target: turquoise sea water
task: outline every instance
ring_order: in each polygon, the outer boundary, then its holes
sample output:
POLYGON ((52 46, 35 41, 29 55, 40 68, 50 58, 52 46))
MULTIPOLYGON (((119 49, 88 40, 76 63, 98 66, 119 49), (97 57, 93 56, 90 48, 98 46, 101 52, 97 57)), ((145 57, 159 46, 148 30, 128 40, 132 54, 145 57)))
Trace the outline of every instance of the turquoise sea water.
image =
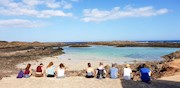
POLYGON ((140 61, 155 61, 162 60, 161 56, 174 52, 178 50, 180 50, 180 48, 167 48, 149 47, 123 47, 105 46, 97 46, 93 45, 92 47, 63 47, 65 54, 59 57, 62 58, 68 58, 76 60, 87 60, 110 61, 119 63, 130 62, 135 61, 133 60, 140 61))

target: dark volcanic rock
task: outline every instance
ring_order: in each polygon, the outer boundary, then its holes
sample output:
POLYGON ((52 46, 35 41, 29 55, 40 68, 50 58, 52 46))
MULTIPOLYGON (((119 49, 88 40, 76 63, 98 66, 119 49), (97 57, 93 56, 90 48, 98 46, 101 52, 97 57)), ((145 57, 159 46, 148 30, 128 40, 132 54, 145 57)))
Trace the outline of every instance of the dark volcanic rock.
MULTIPOLYGON (((40 47, 31 45, 31 43, 14 42, 10 43, 4 42, 6 43, 5 45, 0 42, 0 78, 9 76, 10 75, 14 73, 18 74, 17 73, 18 69, 16 68, 16 64, 17 64, 27 61, 41 59, 43 57, 52 56, 54 56, 59 55, 64 53, 62 51, 63 49, 59 47, 55 49, 51 46, 53 45, 46 44, 41 46, 40 47), (46 45, 48 46, 45 46, 46 45)), ((38 44, 40 43, 36 43, 36 45, 38 44)))
POLYGON ((110 46, 123 47, 180 47, 180 43, 175 43, 161 42, 153 42, 145 43, 130 41, 114 41, 110 42, 89 42, 86 44, 95 45, 106 45, 110 46))
POLYGON ((167 55, 161 57, 165 58, 165 60, 170 61, 174 59, 176 59, 180 58, 180 51, 176 51, 176 52, 171 53, 167 55))
POLYGON ((69 45, 69 47, 92 47, 90 45, 84 44, 72 44, 74 45, 69 45))

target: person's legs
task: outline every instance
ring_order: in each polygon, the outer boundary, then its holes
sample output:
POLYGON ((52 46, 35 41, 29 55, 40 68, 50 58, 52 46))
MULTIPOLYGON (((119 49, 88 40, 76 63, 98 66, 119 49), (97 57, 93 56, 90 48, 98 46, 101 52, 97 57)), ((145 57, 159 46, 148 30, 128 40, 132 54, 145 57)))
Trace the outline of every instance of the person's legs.
POLYGON ((89 75, 84 76, 87 78, 94 78, 94 76, 92 75, 89 76, 89 75))
POLYGON ((113 79, 117 79, 117 77, 115 76, 113 76, 109 78, 113 79))
POLYGON ((141 80, 144 82, 149 83, 150 81, 150 77, 148 73, 143 73, 141 77, 141 80))
POLYGON ((131 80, 131 77, 129 76, 123 76, 123 79, 127 80, 131 80))
POLYGON ((35 77, 43 77, 43 74, 35 74, 35 77))
POLYGON ((25 78, 29 78, 31 76, 29 74, 25 74, 24 77, 25 78))
POLYGON ((65 78, 65 76, 57 76, 57 78, 65 78))
POLYGON ((56 76, 52 75, 48 74, 47 77, 54 77, 56 76))

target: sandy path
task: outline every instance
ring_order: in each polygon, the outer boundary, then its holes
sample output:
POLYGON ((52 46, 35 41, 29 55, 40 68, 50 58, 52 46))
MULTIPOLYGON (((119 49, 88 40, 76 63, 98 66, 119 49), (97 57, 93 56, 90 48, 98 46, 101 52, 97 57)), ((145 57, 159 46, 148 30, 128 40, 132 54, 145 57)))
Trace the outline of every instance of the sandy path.
POLYGON ((180 82, 180 73, 177 75, 176 75, 168 77, 164 77, 159 79, 160 80, 164 80, 173 81, 180 82))
POLYGON ((41 78, 37 78, 33 77, 29 78, 16 79, 16 76, 12 76, 10 77, 4 78, 1 80, 0 81, 0 88, 180 88, 180 75, 174 75, 176 76, 165 77, 154 81, 150 84, 147 84, 142 82, 132 81, 128 81, 117 79, 110 79, 108 78, 100 80, 95 78, 89 79, 88 79, 84 77, 75 77, 77 76, 71 77, 67 77, 62 79, 52 78, 47 78, 45 77, 41 78))
POLYGON ((24 79, 16 79, 15 77, 12 77, 8 78, 4 78, 4 79, 0 81, 0 86, 1 84, 0 88, 122 88, 122 86, 120 84, 120 80, 116 79, 107 79, 109 78, 100 80, 94 78, 92 79, 87 79, 83 77, 67 77, 62 79, 50 78, 38 78, 32 77, 28 79, 22 78, 24 79))

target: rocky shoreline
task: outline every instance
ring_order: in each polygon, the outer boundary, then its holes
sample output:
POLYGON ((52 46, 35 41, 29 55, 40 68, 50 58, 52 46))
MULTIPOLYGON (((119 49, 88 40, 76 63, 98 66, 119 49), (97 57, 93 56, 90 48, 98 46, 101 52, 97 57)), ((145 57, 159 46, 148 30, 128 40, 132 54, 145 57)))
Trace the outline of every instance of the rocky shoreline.
MULTIPOLYGON (((162 61, 156 62, 151 62, 137 63, 139 62, 131 64, 130 65, 133 72, 133 80, 135 81, 139 81, 140 79, 139 68, 141 64, 146 64, 148 68, 150 68, 152 72, 152 79, 155 79, 153 80, 163 77, 171 76, 175 75, 175 74, 180 72, 180 67, 178 66, 180 66, 180 62, 178 62, 179 65, 178 65, 174 67, 175 66, 170 66, 174 63, 171 62, 176 62, 176 60, 180 60, 179 55, 180 57, 180 51, 178 51, 164 56, 162 57, 166 57, 170 55, 176 55, 172 57, 174 58, 167 58, 162 61), (175 58, 177 59, 174 59, 175 58)), ((67 71, 66 74, 68 76, 85 76, 85 70, 80 70, 82 71, 67 71)), ((125 66, 125 64, 121 65, 118 64, 117 67, 119 71, 119 78, 122 78, 122 73, 123 69, 125 66)), ((109 72, 111 66, 107 65, 106 65, 105 68, 107 72, 108 74, 109 72)), ((108 75, 107 75, 107 77, 111 77, 108 75)))
POLYGON ((86 44, 72 44, 74 45, 69 45, 69 47, 92 47, 90 45, 86 44))
MULTIPOLYGON (((58 55, 63 54, 62 49, 63 48, 57 47, 59 48, 54 49, 53 47, 58 45, 57 44, 53 44, 37 43, 38 42, 34 43, 18 42, 10 42, 12 43, 6 42, 0 42, 0 79, 2 79, 2 77, 7 77, 11 75, 12 74, 16 74, 18 70, 16 67, 17 64, 27 61, 33 60, 37 60, 42 58, 43 57, 54 56, 58 55)), ((59 47, 60 45, 61 44, 58 44, 59 47)))
POLYGON ((105 45, 109 46, 124 47, 167 47, 176 48, 180 48, 180 43, 176 43, 164 42, 153 42, 155 43, 151 42, 153 43, 149 42, 150 43, 143 42, 145 43, 140 42, 126 41, 113 41, 111 42, 89 42, 86 44, 93 45, 105 45))
MULTIPOLYGON (((26 61, 37 60, 42 58, 43 57, 49 57, 58 55, 63 54, 62 48, 60 47, 65 46, 67 46, 67 45, 68 44, 60 43, 43 43, 35 42, 31 43, 23 42, 11 42, 1 41, 0 44, 0 79, 2 79, 2 77, 7 77, 11 75, 12 74, 17 74, 18 69, 16 67, 17 64, 22 63, 26 61)), ((168 64, 175 60, 180 58, 180 51, 176 51, 176 52, 163 56, 164 60, 159 62, 146 62, 147 66, 153 71, 152 74, 153 79, 156 79, 164 76, 168 76, 173 75, 178 72, 180 72, 180 69, 172 67, 168 64)), ((92 42, 94 43, 78 44, 74 44, 68 45, 68 46, 73 47, 88 47, 91 45, 104 45, 122 47, 146 47, 151 47, 149 46, 156 47, 180 47, 180 45, 177 43, 168 45, 167 43, 155 43, 157 44, 152 43, 146 44, 145 42, 144 46, 141 46, 141 43, 131 42, 92 42)), ((140 64, 143 64, 141 63, 133 63, 135 64, 131 64, 131 69, 132 67, 134 77, 133 80, 139 80, 139 76, 138 69, 140 64)), ((85 71, 83 70, 79 71, 67 71, 67 75, 70 76, 83 76, 85 75, 85 71)), ((121 72, 124 66, 124 65, 118 65, 118 68, 121 72)), ((105 67, 108 73, 110 66, 105 66, 105 67)), ((122 72, 119 73, 121 79, 122 73, 122 72)))

